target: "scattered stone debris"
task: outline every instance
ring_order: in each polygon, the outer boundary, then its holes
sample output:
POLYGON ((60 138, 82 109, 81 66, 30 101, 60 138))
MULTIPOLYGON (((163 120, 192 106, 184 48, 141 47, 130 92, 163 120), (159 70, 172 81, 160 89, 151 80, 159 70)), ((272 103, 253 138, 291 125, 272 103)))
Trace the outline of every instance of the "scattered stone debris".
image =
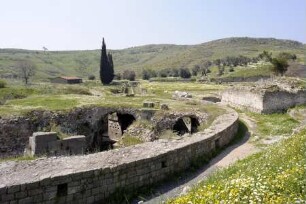
POLYGON ((174 99, 183 99, 192 98, 192 95, 191 94, 187 92, 175 91, 172 96, 174 99))

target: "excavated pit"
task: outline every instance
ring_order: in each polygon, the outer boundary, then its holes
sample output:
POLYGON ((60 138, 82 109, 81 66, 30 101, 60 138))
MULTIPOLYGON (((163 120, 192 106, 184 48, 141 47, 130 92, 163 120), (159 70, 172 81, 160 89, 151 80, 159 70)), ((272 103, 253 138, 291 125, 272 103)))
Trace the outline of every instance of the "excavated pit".
POLYGON ((198 131, 198 127, 200 124, 197 118, 191 117, 180 117, 175 123, 173 127, 173 132, 180 136, 185 134, 187 133, 192 134, 198 131))

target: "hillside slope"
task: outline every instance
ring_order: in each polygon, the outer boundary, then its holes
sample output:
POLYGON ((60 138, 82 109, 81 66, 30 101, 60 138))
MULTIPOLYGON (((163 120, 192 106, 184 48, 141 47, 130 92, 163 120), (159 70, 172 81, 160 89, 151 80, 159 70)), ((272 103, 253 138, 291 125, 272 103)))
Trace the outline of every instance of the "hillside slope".
MULTIPOLYGON (((132 69, 139 73, 143 69, 154 69, 187 67, 190 68, 206 60, 211 60, 228 56, 232 56, 243 55, 252 57, 257 55, 264 50, 268 50, 274 53, 285 51, 295 53, 301 62, 304 62, 305 45, 296 41, 275 39, 271 38, 227 38, 196 45, 171 45, 167 44, 155 45, 148 45, 118 50, 112 50, 116 73, 126 69, 132 69)), ((33 61, 37 64, 38 70, 37 79, 47 79, 51 77, 62 75, 66 75, 87 76, 90 72, 98 76, 100 54, 100 50, 68 51, 49 51, 45 53, 42 51, 36 51, 16 49, 0 49, 0 76, 13 74, 17 72, 14 66, 17 60, 24 59, 29 59, 33 61), (78 60, 89 60, 87 72, 81 73, 79 70, 80 65, 78 60)))

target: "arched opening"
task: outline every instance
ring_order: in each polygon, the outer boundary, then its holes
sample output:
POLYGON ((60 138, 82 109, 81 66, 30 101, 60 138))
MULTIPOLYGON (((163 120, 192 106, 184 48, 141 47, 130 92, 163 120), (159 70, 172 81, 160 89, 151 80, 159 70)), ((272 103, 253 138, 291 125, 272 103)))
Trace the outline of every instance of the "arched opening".
POLYGON ((129 114, 122 114, 118 113, 117 116, 118 114, 118 121, 121 126, 121 127, 122 135, 126 129, 135 121, 135 117, 133 115, 129 114))
POLYGON ((173 127, 173 132, 174 132, 178 135, 183 135, 187 133, 192 134, 198 131, 198 126, 200 125, 198 119, 193 117, 181 117, 183 118, 179 118, 175 123, 173 127))
POLYGON ((92 143, 92 147, 93 151, 103 151, 105 150, 112 149, 114 144, 121 138, 125 130, 136 120, 134 116, 131 114, 113 112, 115 113, 110 113, 102 117, 97 126, 97 130, 95 131, 92 143))

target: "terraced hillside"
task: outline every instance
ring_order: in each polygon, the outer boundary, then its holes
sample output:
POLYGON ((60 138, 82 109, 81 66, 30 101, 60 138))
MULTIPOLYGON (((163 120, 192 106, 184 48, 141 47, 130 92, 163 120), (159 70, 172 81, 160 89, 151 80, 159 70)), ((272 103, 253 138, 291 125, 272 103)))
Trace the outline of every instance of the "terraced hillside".
MULTIPOLYGON (((271 51, 276 54, 284 51, 294 53, 298 56, 299 62, 304 63, 306 46, 299 42, 288 40, 282 40, 270 38, 227 38, 196 45, 171 45, 167 44, 157 45, 148 45, 118 50, 112 50, 116 73, 126 69, 130 69, 135 70, 138 74, 143 69, 150 68, 156 70, 166 68, 176 68, 185 67, 192 68, 195 64, 199 64, 206 60, 211 60, 228 56, 244 55, 249 57, 256 56, 264 50, 271 51)), ((17 60, 24 59, 32 60, 38 66, 38 73, 35 78, 42 80, 46 80, 51 77, 62 75, 73 75, 86 77, 90 72, 98 76, 100 54, 100 50, 66 51, 47 51, 49 52, 15 49, 0 49, 0 75, 8 75, 16 73, 15 65, 17 60), (80 72, 80 61, 85 62, 87 68, 84 72, 80 72)))

